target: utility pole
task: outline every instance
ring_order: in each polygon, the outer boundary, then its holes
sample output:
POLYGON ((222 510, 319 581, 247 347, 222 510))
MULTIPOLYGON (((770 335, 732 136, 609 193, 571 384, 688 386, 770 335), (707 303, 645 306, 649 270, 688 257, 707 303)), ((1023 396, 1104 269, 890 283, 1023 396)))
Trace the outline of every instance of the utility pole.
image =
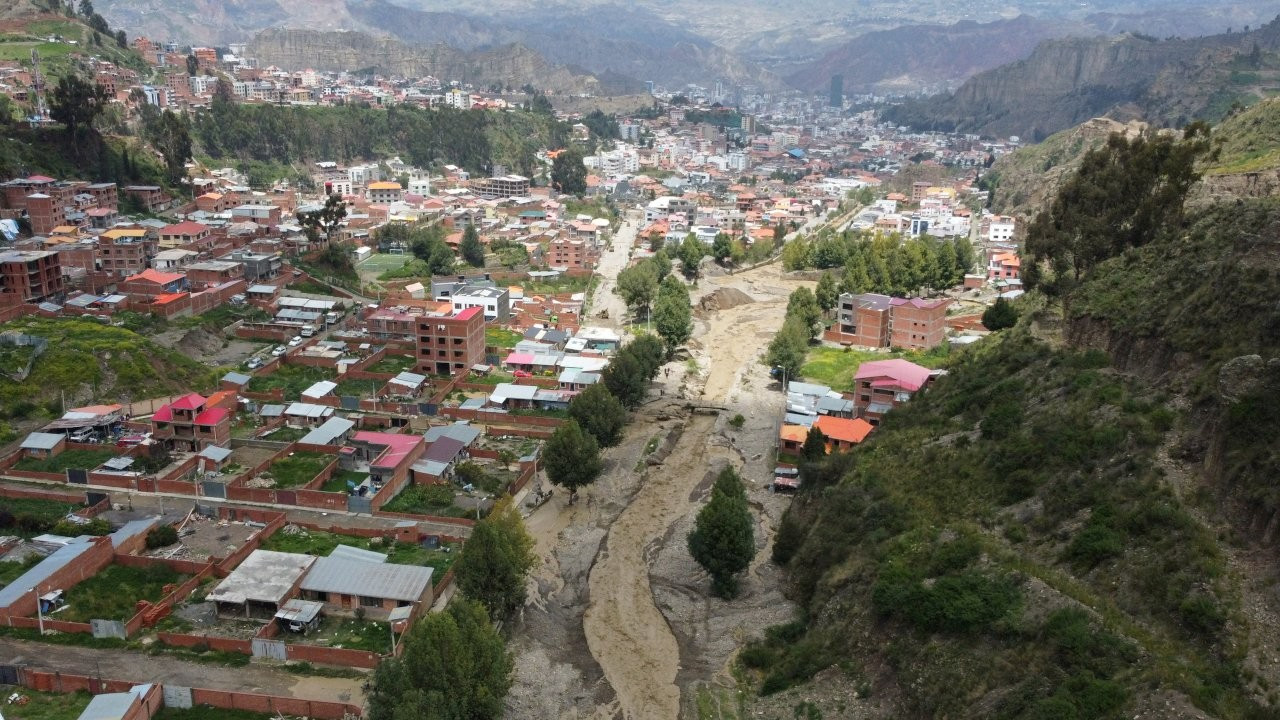
POLYGON ((38 585, 32 587, 31 590, 35 597, 37 609, 39 633, 43 638, 44 633, 43 616, 41 600, 38 590, 38 585))

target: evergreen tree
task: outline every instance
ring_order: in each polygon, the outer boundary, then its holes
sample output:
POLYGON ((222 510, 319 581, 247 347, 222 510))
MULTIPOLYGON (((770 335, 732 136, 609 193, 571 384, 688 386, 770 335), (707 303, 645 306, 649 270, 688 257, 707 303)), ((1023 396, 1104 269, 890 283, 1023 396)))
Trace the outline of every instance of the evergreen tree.
POLYGON ((818 427, 814 426, 809 429, 801 451, 801 455, 804 460, 811 462, 817 461, 823 458, 826 454, 826 437, 818 427))
POLYGON ((179 115, 167 109, 162 112, 149 116, 144 125, 143 134, 155 149, 159 151, 164 159, 167 175, 170 182, 176 183, 185 177, 185 164, 192 156, 192 145, 188 121, 184 115, 179 115))
POLYGON ((459 589, 467 597, 483 604, 493 620, 501 620, 525 602, 525 579, 537 559, 533 551, 533 543, 511 498, 508 494, 498 501, 487 518, 476 523, 454 567, 459 589))
POLYGON ((675 276, 669 276, 661 285, 654 309, 653 319, 655 330, 666 344, 668 356, 690 338, 692 331, 692 311, 687 288, 675 276))
POLYGON ((563 150, 554 160, 551 173, 552 186, 558 191, 565 194, 582 195, 586 190, 587 173, 582 152, 575 148, 570 147, 563 150))
POLYGON ((998 297, 993 305, 987 308, 982 315, 982 325, 992 332, 1014 326, 1017 322, 1019 313, 1012 303, 1002 297, 998 297))
POLYGON ((187 74, 190 76, 197 76, 199 67, 198 60, 193 54, 189 54, 186 58, 185 62, 187 74))
POLYGON ((828 313, 835 308, 839 301, 839 289, 832 273, 824 273, 820 279, 814 293, 816 301, 818 305, 824 313, 828 313))
POLYGON ((786 318, 796 318, 808 332, 807 339, 812 339, 816 336, 821 325, 823 311, 814 293, 806 287, 799 287, 794 290, 789 297, 786 313, 786 318))
POLYGON ((124 30, 117 30, 115 37, 117 46, 122 49, 127 49, 128 45, 127 40, 127 36, 124 30))
POLYGON ((647 377, 651 380, 656 376, 659 369, 665 361, 665 350, 662 340, 655 335, 647 334, 641 334, 625 346, 622 351, 632 355, 638 360, 645 371, 647 377))
POLYGON ((587 432, 594 437, 600 447, 612 447, 620 442, 626 421, 626 410, 622 403, 609 390, 603 383, 597 383, 588 387, 573 398, 569 404, 569 416, 573 419, 587 432))
POLYGON ((727 234, 719 233, 716 236, 712 246, 712 255, 718 263, 724 264, 729 260, 733 253, 733 244, 732 240, 727 234))
POLYGON ((771 341, 766 354, 765 360, 768 365, 779 370, 782 376, 779 380, 791 381, 798 377, 806 358, 810 337, 809 332, 801 319, 789 316, 780 330, 771 341))
POLYGON ((609 392, 626 408, 635 408, 642 403, 646 394, 650 377, 643 362, 633 354, 625 351, 617 354, 602 374, 602 382, 609 392))
POLYGON ((485 251, 473 222, 465 228, 459 247, 459 253, 464 261, 474 267, 480 268, 485 266, 485 251))
POLYGON ((642 314, 647 317, 658 289, 658 271, 655 263, 643 262, 633 266, 626 268, 619 272, 614 290, 624 301, 634 314, 642 314))
POLYGON ((679 256, 684 276, 691 281, 697 278, 699 274, 699 265, 706 252, 705 245, 692 233, 686 236, 679 249, 679 256))
POLYGON ((491 623, 483 605, 465 598, 455 598, 443 612, 423 614, 404 637, 402 654, 382 660, 374 673, 368 699, 368 720, 495 720, 503 715, 505 697, 512 683, 514 664, 501 636, 491 623))
POLYGON ((718 476, 713 486, 710 500, 699 512, 695 521, 695 527, 688 537, 688 544, 691 555, 712 576, 712 590, 717 596, 728 599, 736 596, 738 589, 737 575, 748 568, 756 552, 754 537, 754 522, 747 503, 746 493, 740 478, 732 467, 726 467, 718 476))
POLYGON ((74 73, 69 73, 60 77, 51 94, 50 103, 50 116, 56 121, 63 123, 76 157, 80 159, 82 146, 89 146, 96 152, 100 140, 93 126, 93 122, 102 112, 108 100, 105 90, 101 86, 74 73))
POLYGON ((573 504, 579 489, 594 482, 597 478, 602 468, 598 445, 594 437, 583 431, 576 421, 569 420, 558 427, 546 443, 543 454, 545 471, 551 482, 568 490, 570 494, 569 503, 573 504))

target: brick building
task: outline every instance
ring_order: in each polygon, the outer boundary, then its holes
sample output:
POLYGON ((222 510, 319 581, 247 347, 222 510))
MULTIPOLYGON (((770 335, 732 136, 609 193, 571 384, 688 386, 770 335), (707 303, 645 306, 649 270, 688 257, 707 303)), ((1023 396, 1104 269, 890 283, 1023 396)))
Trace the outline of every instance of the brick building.
POLYGON ((927 386, 933 376, 931 370, 902 359, 863 362, 854 375, 854 397, 855 415, 876 426, 884 414, 893 408, 909 401, 916 392, 927 386))
POLYGON ((190 245, 199 244, 211 235, 211 228, 200 223, 189 221, 169 225, 159 230, 159 246, 166 248, 172 248, 190 245))
POLYGON ((546 262, 548 266, 557 268, 578 269, 593 269, 598 259, 598 252, 594 245, 586 240, 567 237, 557 237, 548 244, 546 262))
POLYGON ((100 269, 121 277, 128 277, 142 272, 147 269, 149 259, 156 255, 156 241, 148 237, 144 228, 117 228, 104 233, 97 239, 97 250, 100 269))
POLYGON ((59 254, 48 250, 30 251, 9 250, 0 252, 0 293, 20 296, 24 302, 38 302, 61 296, 64 291, 64 281, 59 254))
POLYGON ((472 365, 484 363, 485 323, 483 310, 476 306, 456 313, 446 314, 441 313, 424 315, 417 319, 417 371, 424 374, 449 375, 468 370, 472 365))
POLYGON ((44 193, 32 193, 25 198, 26 208, 32 232, 37 235, 49 235, 56 227, 67 224, 66 207, 52 196, 44 193))
POLYGON ((946 332, 946 311, 951 301, 946 299, 933 300, 896 298, 872 293, 859 294, 845 293, 839 297, 836 322, 824 335, 824 339, 842 344, 866 347, 890 347, 908 349, 931 349, 944 341, 946 332))
POLYGON ((949 299, 927 300, 916 298, 910 299, 894 298, 890 301, 891 347, 913 350, 928 350, 944 342, 946 334, 946 312, 951 302, 949 299))
POLYGON ((231 411, 221 407, 210 407, 207 398, 192 392, 159 409, 152 417, 152 427, 153 437, 163 443, 170 450, 197 452, 211 445, 227 447, 231 439, 231 411))

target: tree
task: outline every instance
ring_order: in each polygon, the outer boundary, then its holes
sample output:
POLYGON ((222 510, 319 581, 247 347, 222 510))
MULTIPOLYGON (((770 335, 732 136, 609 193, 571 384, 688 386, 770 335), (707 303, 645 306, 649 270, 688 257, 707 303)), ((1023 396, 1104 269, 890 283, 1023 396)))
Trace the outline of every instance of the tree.
POLYGON ((770 343, 765 358, 767 364, 779 370, 783 376, 780 380, 791 380, 798 376, 806 358, 810 336, 808 330, 799 318, 789 317, 770 343))
POLYGON ((346 205, 341 196, 335 193, 328 196, 323 207, 317 210, 296 213, 296 217, 313 243, 319 241, 319 232, 323 229, 326 242, 331 242, 333 232, 347 215, 346 205))
POLYGON ((115 39, 118 47, 122 49, 127 49, 128 45, 127 40, 127 36, 124 30, 118 30, 115 34, 115 39))
POLYGON ((612 447, 620 442, 626 421, 626 409, 617 397, 615 397, 603 383, 597 383, 588 387, 573 398, 569 404, 569 416, 573 419, 587 432, 595 438, 600 447, 612 447))
POLYGON ((579 488, 590 484, 596 480, 602 468, 598 445, 594 437, 584 431, 572 418, 558 427, 547 441, 543 451, 544 466, 548 477, 551 482, 568 490, 570 494, 569 503, 574 503, 579 488))
POLYGON ((692 333, 692 312, 687 289, 675 276, 669 276, 662 284, 654 308, 653 319, 655 330, 666 344, 668 357, 681 345, 688 340, 692 333))
POLYGON ((712 246, 712 255, 716 261, 722 264, 729 260, 733 253, 733 243, 731 238, 727 234, 719 233, 716 236, 712 246))
POLYGON ((1130 248, 1143 246, 1166 231, 1180 226, 1186 194, 1200 176, 1196 169, 1197 160, 1209 150, 1208 127, 1198 122, 1187 126, 1182 142, 1166 135, 1129 139, 1114 133, 1105 146, 1086 153, 1076 174, 1065 182, 1048 208, 1040 212, 1027 230, 1024 282, 1030 287, 1040 287, 1047 295, 1066 298, 1095 265, 1130 248))
POLYGON ((998 297, 993 305, 987 308, 982 315, 982 325, 992 332, 1014 326, 1017 322, 1019 314, 1017 309, 1009 301, 1002 297, 998 297))
POLYGON ((657 269, 653 263, 643 262, 634 266, 626 268, 618 274, 615 291, 633 311, 638 314, 641 310, 647 318, 652 303, 657 293, 658 283, 657 269))
POLYGON ((693 233, 686 236, 679 249, 679 256, 684 276, 689 280, 695 280, 699 274, 699 265, 706 252, 705 246, 693 233))
POLYGON ((464 261, 470 265, 479 268, 485 266, 485 253, 474 224, 468 224, 464 231, 463 236, 459 244, 459 253, 464 261))
POLYGON ((403 653, 380 662, 373 675, 368 701, 368 720, 493 720, 503 715, 505 696, 511 687, 514 664, 501 636, 491 622, 482 604, 465 598, 453 599, 444 612, 424 614, 403 638, 403 653))
POLYGON ((525 581, 536 560, 532 541, 510 496, 506 495, 496 503, 488 517, 476 523, 454 567, 460 591, 467 597, 483 604, 493 620, 500 620, 522 605, 525 599, 525 581))
POLYGON ((73 73, 69 73, 61 77, 51 93, 50 106, 50 114, 53 119, 64 124, 69 138, 72 143, 76 157, 80 158, 81 144, 86 139, 82 135, 88 135, 96 149, 97 137, 92 128, 92 123, 104 109, 108 99, 105 89, 95 83, 73 73))
POLYGON ((804 460, 811 462, 817 461, 826 456, 826 444, 827 438, 817 426, 812 426, 809 430, 807 434, 801 450, 801 455, 804 460))
POLYGON ((95 12, 94 7, 91 0, 80 0, 78 7, 79 7, 79 13, 82 17, 87 18, 91 17, 95 12))
POLYGON ((198 60, 193 54, 189 54, 185 61, 187 73, 190 76, 194 76, 198 74, 199 67, 198 60))
POLYGON ((552 186, 561 193, 579 195, 583 194, 586 190, 586 183, 587 173, 582 152, 574 147, 565 149, 557 155, 552 165, 551 178, 552 186))
POLYGON ((659 369, 665 361, 665 349, 662 341, 659 337, 649 334, 642 334, 622 348, 622 352, 630 354, 638 360, 645 371, 646 376, 651 380, 656 376, 659 369))
POLYGON ((747 504, 746 493, 740 478, 732 467, 726 467, 718 476, 713 486, 710 500, 699 512, 695 521, 695 527, 688 537, 688 545, 691 555, 712 576, 712 590, 717 596, 728 599, 734 597, 738 591, 738 574, 748 568, 756 552, 754 537, 754 522, 747 504))
POLYGON ((171 182, 178 183, 185 175, 185 164, 192 156, 192 145, 187 118, 166 109, 161 113, 155 114, 145 123, 143 135, 164 158, 167 176, 171 182))
POLYGON ((824 313, 828 313, 835 308, 839 301, 839 289, 832 273, 824 273, 820 279, 814 293, 817 304, 824 313))
POLYGON ((799 287, 794 290, 789 297, 786 314, 788 318, 796 317, 808 332, 808 339, 815 338, 821 323, 823 312, 813 292, 806 287, 799 287))
POLYGON ((632 409, 640 405, 646 395, 650 378, 641 360, 632 353, 619 352, 605 369, 602 375, 602 382, 607 389, 624 407, 632 409))
POLYGON ((805 237, 797 237, 784 247, 782 253, 783 268, 789 271, 808 269, 813 266, 812 251, 811 245, 805 237))

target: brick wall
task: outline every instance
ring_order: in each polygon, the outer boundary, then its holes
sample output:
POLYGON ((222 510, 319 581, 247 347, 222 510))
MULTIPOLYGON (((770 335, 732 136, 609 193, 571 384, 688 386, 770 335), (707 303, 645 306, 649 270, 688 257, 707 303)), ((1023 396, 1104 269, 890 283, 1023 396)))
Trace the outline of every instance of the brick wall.
MULTIPOLYGON (((95 575, 112 562, 113 556, 112 544, 109 537, 100 537, 92 540, 89 548, 74 560, 56 571, 37 588, 39 592, 47 592, 52 588, 67 590, 86 579, 95 575)), ((8 608, 0 608, 0 620, 11 620, 17 616, 30 616, 36 613, 36 593, 25 594, 8 608)))

